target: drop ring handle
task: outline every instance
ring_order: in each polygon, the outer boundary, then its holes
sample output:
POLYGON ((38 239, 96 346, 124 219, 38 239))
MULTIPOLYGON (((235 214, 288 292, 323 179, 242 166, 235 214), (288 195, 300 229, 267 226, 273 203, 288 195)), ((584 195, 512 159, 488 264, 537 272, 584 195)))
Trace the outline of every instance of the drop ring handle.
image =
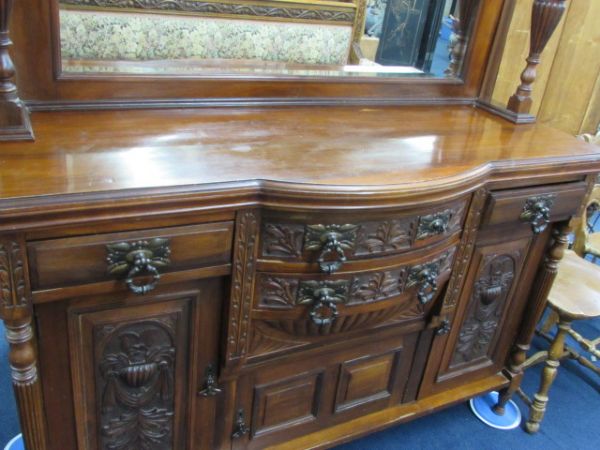
POLYGON ((160 274, 157 268, 152 263, 151 259, 143 251, 139 251, 134 257, 133 264, 126 277, 125 282, 130 291, 136 294, 143 295, 155 288, 160 279, 160 274), (152 275, 152 280, 148 283, 139 285, 134 282, 134 277, 141 274, 147 274, 152 275))
POLYGON ((315 300, 309 314, 312 320, 317 326, 328 325, 332 323, 339 315, 336 304, 339 300, 331 294, 335 292, 329 288, 322 288, 315 291, 315 300), (329 310, 328 314, 323 314, 322 309, 327 309, 329 310))
POLYGON ((327 232, 322 236, 323 245, 317 260, 321 271, 330 275, 340 269, 343 264, 347 259, 342 245, 339 240, 340 236, 339 233, 333 232, 327 232), (330 255, 334 255, 335 260, 328 261, 325 259, 330 255))

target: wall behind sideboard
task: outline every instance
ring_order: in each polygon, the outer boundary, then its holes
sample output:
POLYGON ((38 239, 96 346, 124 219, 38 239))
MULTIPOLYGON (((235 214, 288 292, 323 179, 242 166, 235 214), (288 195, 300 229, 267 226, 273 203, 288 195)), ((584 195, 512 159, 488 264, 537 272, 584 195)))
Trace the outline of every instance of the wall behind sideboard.
MULTIPOLYGON (((567 0, 567 10, 560 25, 551 39, 543 55, 533 93, 534 101, 532 113, 538 115, 538 121, 563 130, 571 134, 594 133, 600 121, 600 0, 567 0)), ((515 91, 529 50, 529 33, 533 0, 517 0, 492 97, 493 102, 506 105, 509 98, 515 91), (517 59, 524 64, 514 64, 517 59)))

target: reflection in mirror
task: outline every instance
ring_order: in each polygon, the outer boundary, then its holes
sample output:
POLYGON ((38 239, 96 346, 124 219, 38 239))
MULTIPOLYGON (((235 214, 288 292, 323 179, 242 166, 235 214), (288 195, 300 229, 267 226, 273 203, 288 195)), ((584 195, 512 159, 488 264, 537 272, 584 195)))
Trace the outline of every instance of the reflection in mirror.
POLYGON ((263 75, 354 76, 384 77, 407 76, 458 77, 468 42, 468 35, 480 0, 207 0, 58 0, 60 5, 59 14, 60 50, 63 74, 129 74, 213 76, 219 74, 263 75))

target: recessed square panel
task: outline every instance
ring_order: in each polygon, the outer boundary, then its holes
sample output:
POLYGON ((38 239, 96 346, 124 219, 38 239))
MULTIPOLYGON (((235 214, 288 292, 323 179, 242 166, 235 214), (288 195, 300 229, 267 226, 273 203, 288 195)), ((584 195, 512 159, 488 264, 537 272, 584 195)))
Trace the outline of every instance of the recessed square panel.
POLYGON ((335 408, 336 412, 341 411, 391 396, 394 384, 394 377, 397 371, 398 361, 402 352, 400 349, 385 354, 361 358, 346 362, 341 365, 335 408))
POLYGON ((295 377, 277 381, 259 386, 255 388, 253 434, 257 435, 272 432, 306 423, 315 420, 319 409, 323 372, 305 374, 295 377))

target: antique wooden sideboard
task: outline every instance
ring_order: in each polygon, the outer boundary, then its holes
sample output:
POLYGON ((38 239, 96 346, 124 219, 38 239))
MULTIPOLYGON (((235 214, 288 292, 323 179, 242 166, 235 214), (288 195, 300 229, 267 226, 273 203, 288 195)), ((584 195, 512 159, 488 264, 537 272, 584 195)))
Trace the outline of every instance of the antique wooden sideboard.
MULTIPOLYGON (((520 384, 524 357, 566 244, 570 219, 578 215, 600 169, 599 149, 537 123, 527 114, 538 57, 565 7, 562 1, 535 1, 531 55, 520 87, 505 109, 484 102, 513 1, 489 1, 480 7, 468 49, 465 43, 466 20, 456 28, 459 45, 453 49, 449 79, 309 80, 295 77, 234 79, 71 76, 57 74, 51 22, 57 3, 38 0, 15 1, 14 20, 32 27, 13 27, 21 97, 17 95, 7 29, 13 1, 1 0, 0 44, 2 136, 16 141, 0 143, 0 310, 10 347, 10 361, 23 432, 28 450, 143 450, 303 448, 326 448, 494 390, 502 390, 498 411, 520 384)), ((463 0, 461 18, 480 2, 463 0)))

